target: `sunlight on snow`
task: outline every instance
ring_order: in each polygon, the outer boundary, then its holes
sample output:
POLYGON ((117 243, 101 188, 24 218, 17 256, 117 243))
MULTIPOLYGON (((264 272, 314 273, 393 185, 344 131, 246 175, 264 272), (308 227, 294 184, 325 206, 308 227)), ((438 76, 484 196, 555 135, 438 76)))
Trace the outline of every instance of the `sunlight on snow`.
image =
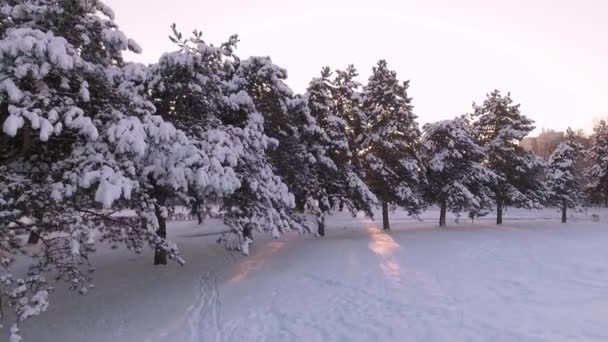
POLYGON ((391 236, 374 226, 369 226, 367 230, 372 240, 369 244, 370 249, 381 258, 380 267, 383 272, 389 279, 396 280, 400 280, 401 268, 397 260, 393 255, 394 251, 400 247, 400 246, 391 236))
POLYGON ((278 240, 274 240, 264 245, 256 254, 245 258, 237 265, 237 269, 235 275, 231 278, 231 282, 236 283, 240 282, 245 279, 250 273, 260 269, 267 260, 280 251, 285 248, 286 242, 278 240))

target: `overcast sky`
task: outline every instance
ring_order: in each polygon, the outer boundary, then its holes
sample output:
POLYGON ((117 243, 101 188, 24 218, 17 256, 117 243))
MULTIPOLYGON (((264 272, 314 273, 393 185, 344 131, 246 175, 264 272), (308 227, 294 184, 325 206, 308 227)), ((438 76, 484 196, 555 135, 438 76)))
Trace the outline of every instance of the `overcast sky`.
POLYGON ((175 49, 167 37, 170 32, 169 25, 175 21, 185 34, 195 28, 203 31, 206 41, 217 45, 233 34, 238 34, 241 40, 237 53, 242 58, 253 55, 271 56, 274 62, 288 70, 288 83, 297 92, 303 91, 312 77, 317 77, 322 66, 341 68, 352 63, 360 70, 360 82, 365 82, 373 65, 381 58, 386 59, 402 80, 411 79, 410 94, 422 123, 451 118, 469 111, 473 101, 481 101, 486 93, 495 88, 511 92, 515 100, 522 104, 522 112, 535 120, 538 128, 562 129, 568 126, 589 129, 593 119, 608 116, 608 0, 379 0, 367 1, 311 0, 294 2, 286 0, 105 0, 116 11, 116 19, 122 30, 142 46, 143 53, 130 59, 147 63, 155 62, 162 53, 175 49))

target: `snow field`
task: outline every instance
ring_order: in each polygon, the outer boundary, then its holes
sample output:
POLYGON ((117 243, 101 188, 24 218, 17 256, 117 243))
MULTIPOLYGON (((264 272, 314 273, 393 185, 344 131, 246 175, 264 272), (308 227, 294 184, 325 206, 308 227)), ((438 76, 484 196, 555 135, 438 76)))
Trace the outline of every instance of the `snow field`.
MULTIPOLYGON (((190 222, 172 222, 169 231, 172 239, 177 242, 187 262, 183 267, 173 264, 163 267, 151 266, 151 252, 140 255, 101 251, 96 256, 96 288, 86 296, 79 296, 59 288, 52 295, 49 311, 24 323, 22 333, 26 341, 189 341, 541 341, 605 341, 608 337, 608 232, 605 222, 594 222, 582 213, 567 224, 557 223, 558 212, 545 209, 499 227, 487 220, 457 224, 448 219, 448 229, 437 229, 435 219, 416 223, 400 213, 391 215, 393 231, 386 233, 379 229, 381 223, 344 214, 334 215, 327 220, 328 235, 324 238, 290 233, 275 241, 262 236, 256 238, 249 257, 228 252, 214 242, 216 237, 196 235, 224 229, 219 221, 209 220, 202 227, 190 222)), ((510 210, 507 217, 514 219, 527 211, 510 210)), ((607 211, 598 211, 603 219, 607 211)))

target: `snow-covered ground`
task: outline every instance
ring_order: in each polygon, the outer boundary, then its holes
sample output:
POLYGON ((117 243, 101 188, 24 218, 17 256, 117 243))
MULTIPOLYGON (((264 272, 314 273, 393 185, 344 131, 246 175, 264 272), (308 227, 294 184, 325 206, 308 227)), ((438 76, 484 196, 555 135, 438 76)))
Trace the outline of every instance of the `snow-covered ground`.
POLYGON ((214 242, 216 237, 196 235, 225 229, 219 221, 207 221, 202 227, 190 222, 173 222, 169 234, 178 243, 187 263, 184 267, 173 264, 163 267, 152 267, 152 254, 134 255, 124 251, 100 251, 93 261, 96 266, 96 288, 84 297, 59 288, 51 297, 52 305, 46 313, 22 325, 24 341, 414 341, 608 341, 608 210, 590 210, 588 215, 578 214, 567 224, 561 224, 556 210, 535 212, 508 210, 505 224, 499 228, 493 224, 493 214, 472 224, 465 218, 458 225, 451 220, 447 229, 436 228, 436 210, 425 214, 426 222, 417 222, 399 213, 392 214, 392 230, 389 234, 380 230, 381 223, 342 214, 329 218, 326 238, 289 234, 278 240, 258 237, 249 258, 226 251, 214 242), (599 222, 592 221, 594 211, 600 218, 599 222))

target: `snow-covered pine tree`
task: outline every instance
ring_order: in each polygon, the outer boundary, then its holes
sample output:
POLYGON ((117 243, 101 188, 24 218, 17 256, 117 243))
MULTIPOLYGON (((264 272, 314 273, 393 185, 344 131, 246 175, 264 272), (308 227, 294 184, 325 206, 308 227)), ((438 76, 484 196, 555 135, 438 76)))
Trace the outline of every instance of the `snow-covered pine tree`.
POLYGON ((478 140, 486 152, 485 165, 497 175, 497 181, 493 188, 497 209, 497 224, 502 224, 503 207, 510 206, 528 208, 541 208, 547 196, 547 190, 542 181, 545 164, 540 158, 520 147, 518 143, 534 129, 533 121, 520 113, 519 104, 514 104, 510 94, 503 96, 496 90, 489 94, 481 106, 474 104, 473 125, 478 140))
POLYGON ((250 122, 255 122, 259 136, 248 141, 248 161, 244 166, 242 174, 248 187, 243 188, 244 192, 232 197, 233 201, 228 222, 243 227, 247 241, 251 241, 252 231, 269 232, 276 238, 282 233, 292 230, 300 232, 308 230, 301 215, 296 212, 295 197, 282 177, 286 174, 281 164, 290 159, 288 147, 295 147, 291 152, 297 165, 301 165, 302 148, 298 148, 297 134, 286 139, 286 134, 295 133, 290 118, 290 108, 293 97, 292 91, 284 82, 287 75, 285 70, 272 63, 269 57, 252 57, 236 64, 234 73, 229 81, 229 90, 247 95, 250 106, 250 122), (281 156, 287 157, 282 161, 281 156))
POLYGON ((358 72, 354 65, 350 65, 344 70, 336 70, 333 82, 333 96, 336 103, 337 115, 346 122, 346 134, 349 144, 349 148, 353 156, 353 161, 357 166, 359 161, 357 150, 359 152, 367 125, 367 118, 365 113, 362 109, 361 83, 357 82, 358 72))
MULTIPOLYGON (((590 187, 592 180, 588 172, 590 166, 594 162, 588 158, 584 157, 578 157, 575 166, 575 173, 579 176, 583 190, 584 195, 580 204, 584 208, 585 212, 587 208, 591 206, 595 202, 591 195, 590 187)), ((587 153, 591 147, 591 136, 587 134, 583 129, 578 129, 574 131, 576 142, 579 143, 582 148, 581 153, 587 153)))
POLYGON ((338 95, 344 96, 345 94, 340 95, 330 79, 331 73, 330 68, 326 67, 321 70, 321 77, 312 80, 304 96, 308 104, 308 113, 315 121, 314 129, 308 129, 303 133, 305 142, 316 163, 313 167, 317 174, 317 188, 311 190, 310 194, 309 209, 316 214, 318 222, 318 234, 324 236, 324 217, 333 210, 346 208, 354 214, 361 210, 371 215, 371 207, 375 202, 375 197, 360 177, 355 166, 347 134, 348 124, 338 113, 338 109, 346 109, 347 104, 343 102, 339 104, 336 99, 338 95))
POLYGON ((288 188, 294 196, 296 206, 283 208, 285 215, 282 221, 297 230, 309 230, 302 213, 305 207, 309 192, 316 187, 317 178, 312 168, 313 164, 303 140, 302 132, 309 130, 314 130, 314 120, 303 111, 306 104, 301 96, 296 96, 286 83, 287 71, 273 63, 269 57, 251 57, 246 60, 240 62, 233 78, 233 83, 244 90, 251 98, 257 111, 263 118, 263 127, 264 133, 275 142, 274 146, 268 149, 267 153, 274 172, 288 188))
POLYGON ((354 196, 359 203, 356 207, 360 210, 365 211, 371 218, 373 214, 371 211, 372 207, 378 204, 378 200, 369 187, 365 182, 365 171, 362 165, 359 152, 364 138, 367 125, 367 118, 362 108, 361 84, 355 80, 358 75, 356 68, 352 65, 348 65, 346 70, 337 70, 333 83, 332 94, 336 107, 336 115, 345 122, 345 135, 348 143, 350 155, 349 162, 350 184, 350 188, 354 190, 354 196))
POLYGON ((123 62, 121 54, 124 50, 139 51, 139 47, 117 28, 112 11, 100 1, 51 0, 23 1, 7 0, 0 6, 0 94, 2 130, 0 140, 0 222, 2 269, 0 293, 2 305, 14 309, 19 322, 45 310, 48 305, 44 273, 52 273, 67 281, 70 287, 84 293, 88 291, 88 259, 96 239, 109 240, 139 251, 145 242, 170 251, 172 257, 177 257, 177 250, 154 232, 159 224, 153 217, 154 208, 136 206, 135 198, 147 197, 145 187, 141 187, 139 171, 145 168, 151 141, 161 145, 176 138, 173 134, 179 134, 150 114, 153 107, 133 88, 132 77, 142 71, 137 67, 123 62), (42 242, 39 253, 32 258, 27 278, 16 278, 11 271, 11 261, 21 250, 17 229, 36 234, 42 242), (111 216, 112 210, 136 207, 143 219, 151 222, 144 228, 138 218, 122 218, 111 216))
POLYGON ((482 164, 486 152, 476 141, 471 127, 464 118, 456 118, 452 120, 441 121, 423 126, 423 132, 422 143, 424 148, 423 159, 426 166, 428 183, 426 187, 427 198, 430 203, 437 203, 440 207, 440 213, 439 226, 446 226, 446 214, 448 210, 458 214, 465 212, 478 212, 492 208, 493 202, 493 195, 491 187, 496 180, 495 175, 482 164))
MULTIPOLYGON (((344 142, 339 132, 343 122, 337 120, 334 102, 331 93, 332 87, 330 79, 331 73, 329 67, 324 67, 321 72, 321 77, 315 78, 310 82, 304 97, 307 105, 306 112, 314 121, 314 128, 304 133, 304 141, 309 152, 314 158, 314 163, 312 167, 316 174, 316 187, 309 190, 307 201, 307 209, 314 213, 317 218, 317 235, 325 236, 325 216, 337 206, 340 196, 339 192, 344 189, 343 179, 330 151, 332 148, 343 153, 345 149, 344 142), (329 135, 333 133, 338 140, 333 141, 329 135), (330 117, 336 119, 331 121, 330 117)), ((350 158, 347 154, 342 158, 350 158)))
POLYGON ((276 170, 295 196, 297 209, 300 214, 317 207, 312 195, 321 187, 318 169, 318 163, 316 143, 314 136, 320 134, 321 130, 316 120, 311 116, 307 97, 303 95, 297 95, 288 104, 289 126, 288 131, 283 131, 278 135, 274 135, 272 126, 269 131, 279 142, 279 146, 271 153, 276 170))
POLYGON ((583 180, 581 176, 577 172, 576 164, 584 147, 579 143, 573 130, 568 127, 564 139, 550 156, 547 171, 547 186, 550 192, 549 202, 562 210, 562 222, 566 224, 567 218, 567 209, 580 207, 584 199, 583 180))
MULTIPOLYGON (((151 215, 147 215, 145 225, 156 228, 156 235, 160 243, 166 239, 166 220, 171 208, 170 203, 192 203, 194 199, 209 198, 215 199, 233 192, 241 185, 233 169, 238 152, 226 147, 222 138, 213 137, 203 141, 199 136, 193 135, 187 136, 187 131, 178 130, 174 125, 163 120, 160 115, 144 117, 144 133, 148 137, 146 152, 137 160, 135 171, 140 189, 135 208, 142 212, 149 211, 151 215)), ((148 81, 154 73, 155 69, 132 63, 127 70, 137 70, 124 74, 129 82, 123 80, 121 89, 125 90, 128 83, 133 92, 147 98, 152 93, 148 85, 148 81)), ((155 251, 154 264, 167 264, 167 249, 160 246, 155 251)), ((151 112, 156 109, 151 105, 151 112)), ((203 138, 210 137, 203 134, 203 138)))
MULTIPOLYGON (((293 196, 279 177, 275 174, 268 152, 277 145, 277 141, 267 136, 264 131, 264 117, 256 108, 253 97, 249 95, 248 64, 240 61, 234 53, 237 41, 235 36, 218 47, 208 44, 202 38, 202 34, 195 31, 193 38, 186 39, 174 28, 173 40, 179 47, 178 51, 165 54, 157 65, 152 66, 149 84, 150 96, 162 116, 187 132, 212 159, 210 164, 221 174, 226 174, 229 170, 219 171, 229 167, 238 180, 238 186, 233 193, 226 193, 222 196, 208 196, 214 193, 191 191, 191 203, 200 209, 211 202, 220 203, 226 225, 233 227, 233 232, 219 239, 228 246, 247 253, 253 230, 272 232, 276 236, 287 230, 301 230, 302 226, 290 216, 294 203, 293 196)), ((210 184, 219 184, 216 180, 210 178, 210 184)))
POLYGON ((587 189, 588 189, 589 195, 595 202, 603 203, 608 208, 608 122, 605 120, 601 120, 594 125, 593 132, 591 139, 591 147, 588 152, 587 159, 589 163, 589 166, 586 172, 590 182, 587 189))
POLYGON ((383 229, 390 230, 388 215, 389 206, 399 206, 405 208, 410 215, 418 215, 425 206, 421 186, 425 182, 423 166, 418 155, 420 148, 420 141, 421 133, 416 120, 410 98, 407 93, 409 82, 400 83, 397 79, 396 72, 388 69, 386 61, 380 60, 377 65, 373 68, 373 72, 363 90, 363 109, 368 119, 363 141, 358 152, 365 170, 366 182, 382 203, 383 223, 383 229))

